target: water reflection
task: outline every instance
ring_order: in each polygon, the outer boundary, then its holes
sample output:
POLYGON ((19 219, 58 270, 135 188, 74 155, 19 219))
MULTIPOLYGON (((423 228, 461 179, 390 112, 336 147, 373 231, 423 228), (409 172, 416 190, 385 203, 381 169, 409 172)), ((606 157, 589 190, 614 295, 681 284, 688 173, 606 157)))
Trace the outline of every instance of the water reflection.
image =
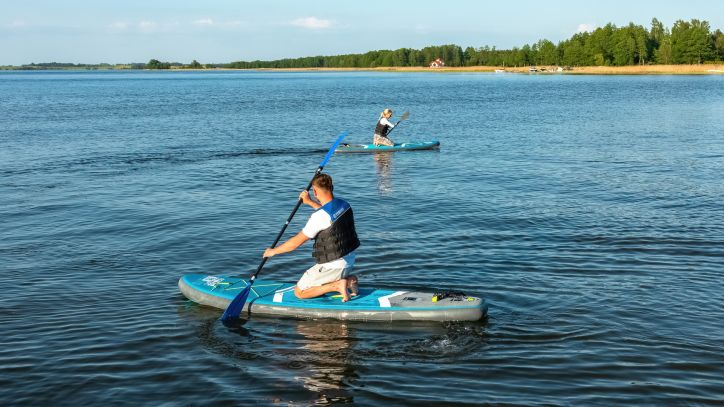
POLYGON ((353 398, 350 383, 359 378, 354 368, 351 328, 343 321, 323 320, 266 319, 261 317, 243 320, 231 327, 225 326, 219 321, 216 310, 201 309, 199 313, 190 313, 180 307, 180 314, 187 320, 196 324, 196 336, 203 347, 231 362, 245 384, 262 387, 273 378, 279 380, 274 388, 261 390, 257 393, 249 392, 245 395, 254 400, 286 400, 292 403, 310 403, 316 405, 327 405, 339 403, 353 403, 353 398), (299 392, 296 386, 289 386, 292 382, 299 385, 306 392, 299 392))
POLYGON ((341 321, 298 321, 297 331, 304 339, 301 349, 303 354, 299 356, 308 362, 300 366, 295 379, 301 382, 305 388, 319 394, 318 404, 335 403, 348 403, 353 401, 352 394, 346 390, 346 383, 357 376, 352 365, 352 344, 349 326, 341 321))
POLYGON ((389 152, 378 152, 373 155, 376 164, 376 168, 378 176, 378 189, 381 194, 388 195, 392 193, 393 191, 391 180, 391 171, 392 157, 393 153, 389 152))

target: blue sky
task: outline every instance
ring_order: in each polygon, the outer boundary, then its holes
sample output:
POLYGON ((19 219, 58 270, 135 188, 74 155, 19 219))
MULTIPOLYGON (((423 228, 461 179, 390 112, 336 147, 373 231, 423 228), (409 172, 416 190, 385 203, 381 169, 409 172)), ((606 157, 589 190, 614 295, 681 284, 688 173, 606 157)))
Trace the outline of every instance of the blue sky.
POLYGON ((429 45, 453 44, 477 47, 487 45, 505 48, 531 43, 543 38, 558 42, 581 30, 589 30, 610 22, 620 26, 632 22, 648 27, 653 16, 670 28, 676 19, 696 18, 709 21, 713 29, 724 29, 724 1, 614 0, 592 2, 553 0, 490 2, 467 0, 426 1, 332 0, 213 0, 201 1, 179 0, 126 0, 122 1, 76 0, 0 0, 0 65, 16 65, 34 62, 113 63, 146 62, 150 59, 187 63, 194 59, 203 63, 353 53, 360 53, 375 49, 420 48, 429 45))

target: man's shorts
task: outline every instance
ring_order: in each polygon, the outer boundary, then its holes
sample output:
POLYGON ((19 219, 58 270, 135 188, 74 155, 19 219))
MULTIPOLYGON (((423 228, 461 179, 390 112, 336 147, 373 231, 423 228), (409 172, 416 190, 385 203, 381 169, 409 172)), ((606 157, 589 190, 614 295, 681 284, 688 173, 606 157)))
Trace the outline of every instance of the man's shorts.
POLYGON ((305 290, 312 287, 320 286, 337 281, 347 276, 351 270, 351 267, 341 268, 331 268, 320 264, 316 264, 305 272, 297 283, 297 287, 301 290, 305 290))

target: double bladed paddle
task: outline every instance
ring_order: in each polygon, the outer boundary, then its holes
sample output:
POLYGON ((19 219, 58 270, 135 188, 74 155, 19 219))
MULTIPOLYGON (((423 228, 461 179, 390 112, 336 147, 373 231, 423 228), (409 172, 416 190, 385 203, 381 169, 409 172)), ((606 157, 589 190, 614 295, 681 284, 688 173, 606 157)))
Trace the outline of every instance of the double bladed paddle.
MULTIPOLYGON (((243 309, 253 284, 258 274, 260 273, 268 258, 264 256, 256 271, 251 277, 248 284, 231 302, 221 317, 221 321, 228 326, 233 326, 234 322, 238 321, 240 315, 243 309)), ((345 132, 341 133, 320 164, 306 188, 306 192, 312 187, 312 183, 317 175, 321 173, 324 167, 334 153, 335 150, 347 134, 346 130, 345 132)), ((292 219, 302 203, 302 199, 300 198, 270 248, 275 247, 281 238, 292 219)))

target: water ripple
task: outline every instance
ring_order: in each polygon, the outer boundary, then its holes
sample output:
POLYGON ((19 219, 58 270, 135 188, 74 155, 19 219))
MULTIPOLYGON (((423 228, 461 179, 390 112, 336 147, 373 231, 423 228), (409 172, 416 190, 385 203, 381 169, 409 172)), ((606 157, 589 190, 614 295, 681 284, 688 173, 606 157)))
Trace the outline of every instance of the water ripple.
MULTIPOLYGON (((397 73, 141 72, 0 72, 0 220, 0 326, 0 383, 3 405, 325 405, 344 403, 367 405, 718 405, 724 388, 722 259, 724 254, 723 160, 724 112, 720 103, 724 77, 613 77, 397 73), (363 286, 411 290, 451 289, 486 298, 491 317, 478 323, 369 323, 253 317, 231 330, 218 321, 220 311, 190 303, 177 291, 177 278, 186 273, 251 275, 339 130, 349 130, 348 142, 366 142, 378 113, 380 88, 391 98, 384 102, 413 114, 392 136, 398 140, 441 139, 441 150, 382 155, 337 155, 324 168, 335 178, 335 193, 352 202, 361 243, 355 268, 363 286), (336 120, 325 125, 320 110, 336 120)), ((307 244, 301 251, 269 260, 260 277, 294 281, 312 262, 307 244)), ((286 237, 300 230, 311 211, 302 207, 289 226, 286 237)))

